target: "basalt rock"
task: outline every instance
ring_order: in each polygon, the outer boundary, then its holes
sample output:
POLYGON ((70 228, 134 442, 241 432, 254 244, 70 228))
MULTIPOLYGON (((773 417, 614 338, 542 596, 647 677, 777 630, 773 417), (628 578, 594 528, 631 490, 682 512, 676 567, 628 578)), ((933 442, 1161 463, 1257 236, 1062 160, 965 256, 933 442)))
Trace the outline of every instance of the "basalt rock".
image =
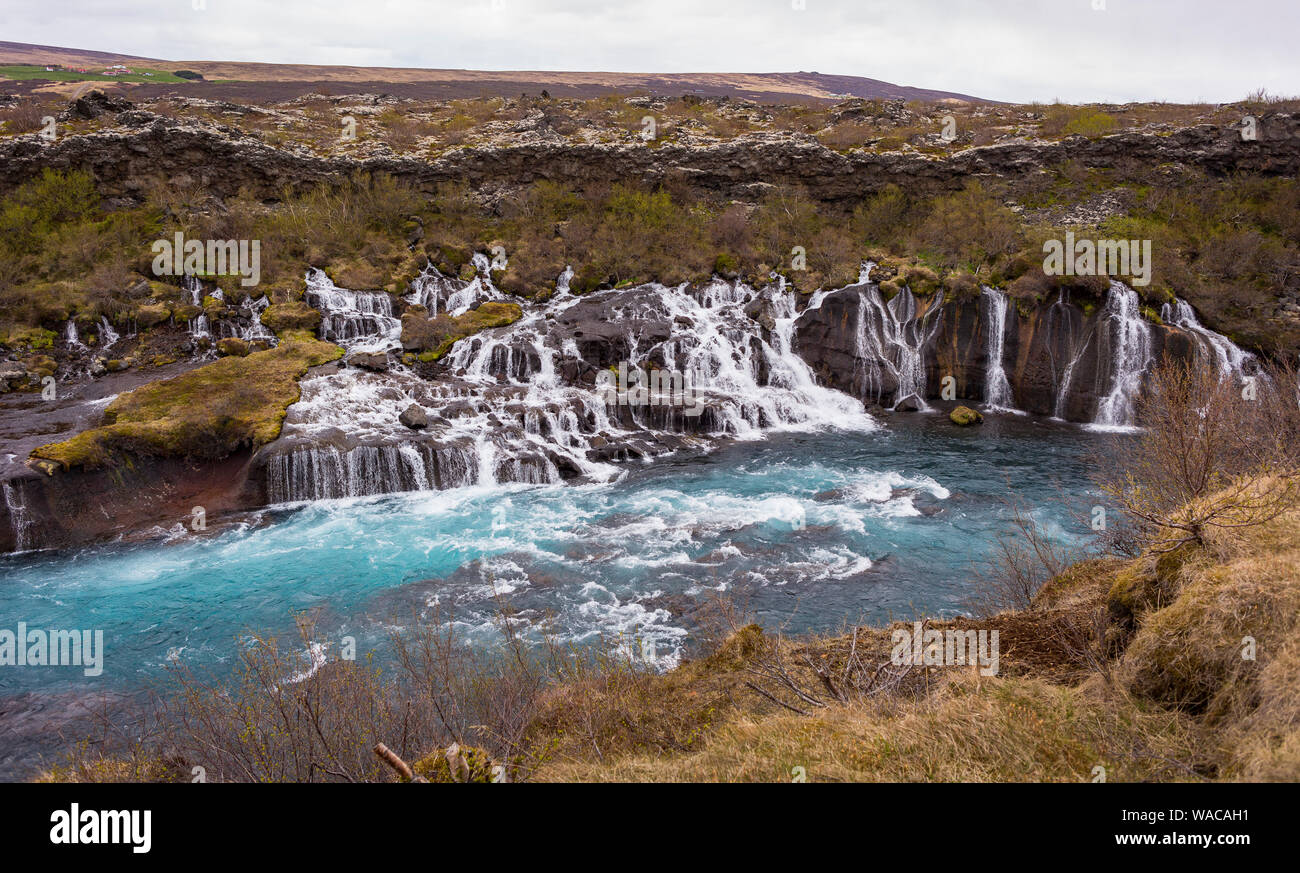
POLYGON ((952 189, 979 175, 1025 176, 1066 161, 1118 170, 1174 164, 1194 166, 1216 175, 1237 172, 1300 175, 1300 116, 1278 112, 1259 117, 1255 141, 1242 140, 1238 126, 1205 124, 1163 132, 1126 132, 1095 139, 1076 136, 1059 141, 1012 142, 966 149, 944 159, 916 152, 834 152, 810 136, 767 131, 701 146, 667 143, 652 149, 641 145, 537 141, 513 146, 459 149, 431 161, 414 157, 324 158, 297 146, 279 148, 217 125, 178 121, 136 110, 118 116, 131 124, 45 143, 36 134, 9 138, 0 144, 0 192, 8 191, 45 169, 89 168, 104 196, 143 197, 152 179, 163 174, 174 183, 199 186, 224 199, 246 188, 260 196, 277 196, 285 186, 299 186, 360 173, 384 172, 430 191, 443 182, 460 181, 490 198, 544 178, 579 190, 638 177, 650 183, 673 183, 716 197, 753 201, 777 186, 798 187, 821 202, 850 204, 890 183, 903 184, 915 191, 952 189))

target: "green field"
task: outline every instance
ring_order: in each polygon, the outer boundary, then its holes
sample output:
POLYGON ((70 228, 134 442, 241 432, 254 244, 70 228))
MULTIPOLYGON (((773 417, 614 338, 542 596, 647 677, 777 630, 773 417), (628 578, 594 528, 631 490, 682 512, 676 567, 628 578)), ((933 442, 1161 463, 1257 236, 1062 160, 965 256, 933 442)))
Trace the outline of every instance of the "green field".
POLYGON ((0 65, 0 79, 60 81, 111 81, 134 82, 177 83, 188 81, 169 72, 155 69, 131 66, 132 73, 114 76, 103 75, 98 73, 80 73, 67 70, 46 71, 42 65, 0 65), (149 72, 153 75, 143 75, 149 72))

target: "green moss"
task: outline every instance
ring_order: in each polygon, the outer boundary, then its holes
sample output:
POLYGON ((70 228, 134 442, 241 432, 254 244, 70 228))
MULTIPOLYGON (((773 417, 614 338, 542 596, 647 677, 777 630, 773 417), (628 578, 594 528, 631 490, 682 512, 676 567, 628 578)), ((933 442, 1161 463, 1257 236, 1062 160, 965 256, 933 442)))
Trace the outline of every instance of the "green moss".
POLYGON ((299 396, 298 381, 309 368, 341 357, 343 349, 302 334, 290 334, 277 348, 240 357, 228 357, 176 377, 152 383, 118 397, 105 411, 104 424, 63 442, 37 447, 30 456, 55 462, 63 469, 93 469, 112 465, 130 455, 218 459, 242 448, 256 448, 277 438, 287 409, 299 396))
POLYGON ((15 330, 5 337, 4 344, 11 347, 23 347, 34 350, 52 348, 56 336, 53 331, 40 328, 32 328, 15 330))
POLYGON ((315 332, 319 327, 321 320, 321 313, 301 300, 272 304, 261 315, 261 323, 278 334, 284 331, 304 331, 315 332))
POLYGON ((170 318, 172 313, 170 308, 163 304, 152 304, 139 307, 135 315, 137 323, 143 331, 163 323, 170 318))
MULTIPOLYGON (((438 360, 448 352, 456 342, 483 330, 508 325, 522 318, 522 307, 513 303, 488 302, 455 318, 444 316, 431 320, 419 319, 422 323, 422 335, 414 347, 426 349, 418 358, 426 363, 438 360)), ((404 319, 403 342, 407 343, 412 330, 408 329, 408 320, 404 319)), ((411 320, 411 327, 415 327, 415 322, 411 320)))

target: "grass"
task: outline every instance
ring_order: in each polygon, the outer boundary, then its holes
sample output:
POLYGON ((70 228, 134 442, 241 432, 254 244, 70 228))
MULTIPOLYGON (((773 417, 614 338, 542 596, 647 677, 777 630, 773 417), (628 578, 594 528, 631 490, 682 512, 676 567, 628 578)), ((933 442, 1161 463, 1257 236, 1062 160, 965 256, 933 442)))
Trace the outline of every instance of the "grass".
POLYGON ((47 473, 75 468, 96 469, 113 464, 130 455, 221 458, 241 448, 255 448, 277 438, 287 409, 299 398, 298 381, 309 368, 341 357, 343 349, 305 334, 288 334, 276 348, 238 357, 227 357, 174 378, 152 383, 118 397, 105 410, 104 423, 66 441, 42 446, 31 452, 34 459, 51 462, 43 466, 47 473))
POLYGON ((43 65, 8 65, 0 67, 0 79, 74 82, 79 81, 91 81, 147 83, 180 83, 188 81, 169 72, 150 68, 131 67, 133 73, 118 75, 105 75, 97 73, 82 73, 66 70, 46 71, 43 65))

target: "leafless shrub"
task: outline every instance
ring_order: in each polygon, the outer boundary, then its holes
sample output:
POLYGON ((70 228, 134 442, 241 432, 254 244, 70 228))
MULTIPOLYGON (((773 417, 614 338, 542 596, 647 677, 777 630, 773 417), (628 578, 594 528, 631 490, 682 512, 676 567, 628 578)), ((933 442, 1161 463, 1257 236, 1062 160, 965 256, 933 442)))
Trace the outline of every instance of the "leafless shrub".
POLYGON ((0 132, 11 134, 20 134, 33 132, 41 129, 43 125, 42 120, 46 113, 41 107, 31 100, 22 100, 15 105, 4 110, 0 111, 0 132))
POLYGON ((1058 640, 1062 646, 1076 661, 1101 677, 1108 687, 1113 685, 1112 666, 1107 639, 1107 632, 1110 625, 1110 618, 1104 605, 1093 608, 1063 612, 1056 620, 1053 625, 1058 640))
POLYGON ((1011 514, 1011 529, 998 537, 992 555, 975 571, 976 589, 967 599, 966 607, 978 616, 989 617, 1005 611, 1025 611, 1033 608, 1034 596, 1045 583, 1059 575, 1082 557, 1083 549, 1062 543, 1048 534, 1025 506, 1015 501, 1007 501, 1011 514))
POLYGON ((1293 374, 1281 370, 1254 378, 1254 383, 1241 387, 1212 368, 1166 359, 1153 371, 1149 389, 1138 401, 1138 417, 1144 428, 1135 438, 1118 442, 1098 463, 1097 484, 1132 522, 1134 539, 1144 547, 1161 554, 1189 542, 1202 543, 1206 529, 1250 527, 1269 521, 1294 504, 1297 495, 1295 476, 1300 458, 1295 436, 1300 433, 1300 411, 1292 394, 1293 374))

